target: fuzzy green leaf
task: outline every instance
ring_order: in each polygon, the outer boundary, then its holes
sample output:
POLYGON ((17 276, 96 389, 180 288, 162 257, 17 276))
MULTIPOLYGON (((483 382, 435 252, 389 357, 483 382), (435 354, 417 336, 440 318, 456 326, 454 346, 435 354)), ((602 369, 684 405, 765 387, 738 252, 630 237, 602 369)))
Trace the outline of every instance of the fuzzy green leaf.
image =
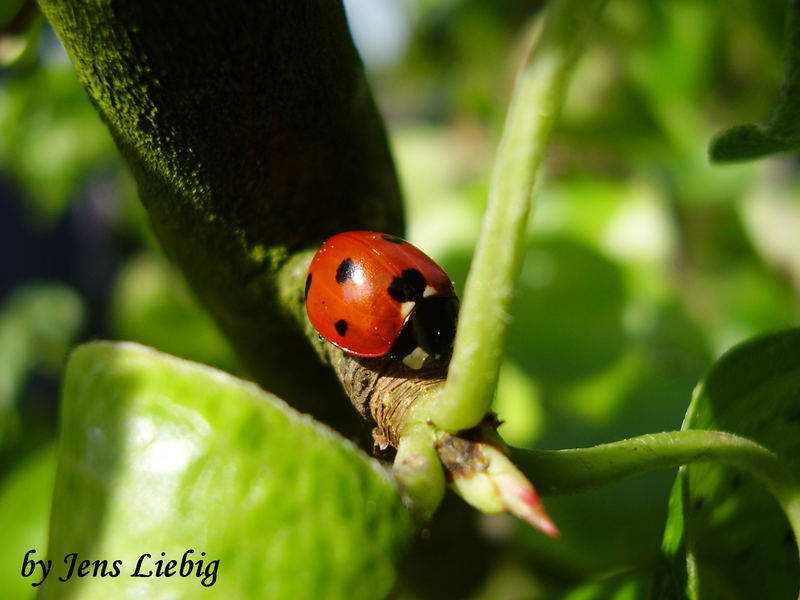
POLYGON ((178 359, 135 344, 99 342, 79 347, 68 364, 63 397, 62 425, 48 555, 53 561, 53 570, 41 588, 40 599, 179 598, 380 598, 390 589, 397 562, 414 527, 394 483, 383 469, 329 429, 299 414, 255 386, 205 366, 178 359), (155 571, 158 558, 181 560, 189 548, 191 560, 220 561, 215 582, 194 570, 187 576, 132 578, 138 558, 147 552, 141 572, 155 571), (69 571, 63 559, 74 552, 79 559, 121 561, 119 577, 73 577, 65 582, 57 581, 69 571))
MULTIPOLYGON (((716 464, 708 463, 688 466, 681 470, 673 490, 663 546, 665 565, 656 582, 658 598, 751 598, 759 597, 779 599, 797 597, 800 571, 796 541, 786 515, 766 488, 750 474, 716 464)), ((684 429, 718 429, 742 435, 770 449, 797 479, 800 474, 800 331, 795 329, 749 341, 733 349, 717 362, 697 391, 684 423, 684 429)), ((797 496, 797 492, 784 491, 783 497, 797 496)))

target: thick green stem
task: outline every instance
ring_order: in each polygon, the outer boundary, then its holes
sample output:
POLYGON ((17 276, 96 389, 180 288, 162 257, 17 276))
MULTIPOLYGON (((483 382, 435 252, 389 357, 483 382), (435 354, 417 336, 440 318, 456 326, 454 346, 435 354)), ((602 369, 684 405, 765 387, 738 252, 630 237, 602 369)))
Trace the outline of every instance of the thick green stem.
POLYGON ((392 471, 406 493, 407 501, 413 513, 422 523, 430 519, 443 498, 445 490, 445 474, 435 448, 435 434, 430 428, 420 424, 406 433, 399 443, 392 471))
POLYGON ((606 486, 659 469, 666 469, 699 462, 716 462, 747 470, 760 480, 775 497, 788 518, 796 539, 800 541, 800 485, 791 473, 770 450, 748 439, 724 432, 704 430, 686 430, 652 434, 588 448, 552 451, 535 451, 515 449, 511 456, 534 484, 541 495, 569 494, 582 492, 606 486))
MULTIPOLYGON (((345 411, 329 397, 340 393, 328 369, 320 368, 297 324, 288 315, 275 278, 287 259, 300 250, 314 247, 327 236, 345 229, 369 228, 401 233, 403 222, 399 190, 381 118, 376 111, 359 58, 353 46, 341 2, 314 0, 308 2, 185 0, 41 0, 40 6, 63 43, 81 79, 136 178, 141 198, 162 246, 233 343, 244 366, 258 382, 300 407, 328 420, 345 411)), ((302 279, 289 300, 293 305, 302 302, 302 279)))
POLYGON ((525 236, 533 192, 551 134, 565 96, 572 67, 602 0, 559 0, 548 5, 541 36, 527 64, 519 77, 511 103, 495 165, 487 211, 466 285, 453 357, 444 391, 430 409, 429 416, 437 426, 452 432, 475 426, 483 417, 493 396, 502 355, 504 334, 509 318, 509 307, 525 244, 525 236))

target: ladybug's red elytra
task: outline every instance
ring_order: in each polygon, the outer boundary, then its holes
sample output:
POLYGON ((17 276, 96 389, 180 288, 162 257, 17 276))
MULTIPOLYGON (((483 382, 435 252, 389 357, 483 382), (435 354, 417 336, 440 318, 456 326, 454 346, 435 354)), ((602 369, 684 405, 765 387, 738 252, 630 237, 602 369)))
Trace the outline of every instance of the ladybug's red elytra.
POLYGON ((312 260, 305 283, 305 302, 310 321, 321 336, 346 352, 359 357, 381 357, 389 355, 398 358, 411 368, 420 369, 427 359, 449 359, 455 330, 458 308, 458 300, 450 278, 432 259, 410 243, 396 236, 370 231, 354 231, 336 234, 323 243, 312 260))

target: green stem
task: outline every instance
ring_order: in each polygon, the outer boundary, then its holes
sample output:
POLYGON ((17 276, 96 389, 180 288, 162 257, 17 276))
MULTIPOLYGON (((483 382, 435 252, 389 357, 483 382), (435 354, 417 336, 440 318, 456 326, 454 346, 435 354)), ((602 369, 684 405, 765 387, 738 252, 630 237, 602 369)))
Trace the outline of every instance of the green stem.
POLYGON ((403 489, 413 515, 422 523, 429 521, 444 496, 445 488, 445 478, 443 468, 435 448, 435 431, 431 428, 421 424, 412 428, 404 434, 399 443, 392 471, 403 489))
POLYGON ((372 98, 358 54, 352 44, 342 3, 323 0, 303 2, 232 0, 223 3, 216 0, 40 0, 39 5, 66 48, 80 78, 136 179, 138 190, 160 244, 231 341, 245 369, 258 382, 302 410, 340 426, 349 415, 329 398, 341 393, 332 376, 309 350, 308 339, 287 314, 302 305, 304 273, 282 290, 276 280, 291 257, 341 230, 365 228, 402 233, 403 221, 400 193, 383 124, 372 98))
POLYGON ((572 67, 595 15, 603 4, 602 0, 561 0, 549 4, 540 38, 517 82, 502 137, 494 170, 487 211, 466 285, 453 357, 444 390, 429 410, 431 420, 443 429, 453 432, 474 426, 483 418, 493 395, 502 356, 502 346, 514 284, 519 272, 533 191, 551 134, 565 96, 572 67))
POLYGON ((791 473, 770 450, 748 439, 724 432, 703 430, 685 430, 646 435, 588 448, 551 451, 535 451, 515 449, 512 454, 514 461, 534 483, 540 495, 572 494, 599 488, 656 470, 672 468, 698 462, 718 462, 749 471, 761 481, 775 497, 788 518, 796 539, 800 541, 800 485, 791 473))

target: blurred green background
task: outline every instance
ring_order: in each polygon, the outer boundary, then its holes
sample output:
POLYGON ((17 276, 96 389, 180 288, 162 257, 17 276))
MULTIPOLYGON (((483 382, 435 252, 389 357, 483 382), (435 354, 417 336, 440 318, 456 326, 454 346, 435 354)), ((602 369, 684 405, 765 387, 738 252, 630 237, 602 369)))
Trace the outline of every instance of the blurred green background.
MULTIPOLYGON (((730 166, 711 166, 706 151, 714 134, 734 124, 768 120, 781 88, 785 1, 615 0, 609 2, 580 60, 537 193, 528 251, 512 313, 507 355, 494 408, 505 422, 500 431, 511 444, 544 449, 585 446, 650 432, 679 428, 694 386, 715 357, 739 340, 797 324, 800 311, 800 164, 795 155, 730 166)), ((238 372, 230 348, 156 247, 132 181, 58 42, 29 1, 5 0, 0 7, 0 238, 4 258, 0 277, 0 586, 5 598, 29 598, 34 591, 18 572, 27 549, 44 549, 53 472, 60 368, 73 345, 95 337, 139 341, 167 352, 238 372)), ((539 2, 512 0, 350 0, 347 4, 352 29, 387 123, 407 202, 408 237, 440 262, 462 288, 488 193, 489 174, 515 72, 533 35, 539 2)), ((450 499, 410 557, 398 598, 435 597, 435 584, 414 583, 419 573, 435 568, 449 591, 465 598, 636 598, 645 589, 647 568, 657 557, 673 473, 658 473, 597 493, 545 500, 564 536, 551 541, 507 518, 479 516, 450 499), (642 572, 641 578, 615 578, 614 574, 642 572)))

